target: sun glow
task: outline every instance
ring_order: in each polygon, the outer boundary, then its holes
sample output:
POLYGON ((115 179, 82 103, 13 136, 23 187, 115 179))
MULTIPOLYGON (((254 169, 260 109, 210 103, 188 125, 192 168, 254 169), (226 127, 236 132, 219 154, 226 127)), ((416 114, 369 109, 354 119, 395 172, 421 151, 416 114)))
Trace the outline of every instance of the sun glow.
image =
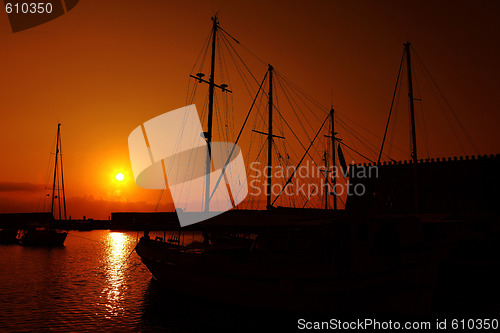
POLYGON ((123 173, 118 173, 119 174, 116 174, 115 178, 117 179, 115 180, 122 181, 123 181, 125 177, 123 173))

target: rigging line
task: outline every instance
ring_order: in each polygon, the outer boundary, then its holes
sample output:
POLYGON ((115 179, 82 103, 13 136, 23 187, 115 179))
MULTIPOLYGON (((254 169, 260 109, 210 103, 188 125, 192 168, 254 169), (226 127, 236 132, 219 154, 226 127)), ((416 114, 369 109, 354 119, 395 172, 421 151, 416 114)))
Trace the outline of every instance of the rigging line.
MULTIPOLYGON (((325 179, 323 178, 328 175, 325 173, 329 172, 327 170, 323 170, 320 165, 317 164, 314 159, 311 159, 311 161, 315 164, 318 169, 318 170, 322 175, 321 174, 321 179, 325 179)), ((330 177, 327 177, 327 183, 333 187, 333 185, 330 181, 330 177)))
MULTIPOLYGON (((310 138, 307 131, 304 126, 303 122, 300 118, 298 114, 295 110, 294 106, 291 101, 286 89, 283 85, 281 81, 277 75, 277 80, 276 80, 280 86, 288 102, 298 121, 300 125, 307 137, 308 141, 310 141, 310 138)), ((303 115, 306 120, 305 122, 308 123, 312 130, 314 130, 312 126, 307 120, 307 118, 302 112, 302 117, 303 115)), ((300 107, 299 107, 296 102, 295 104, 300 111, 300 107)))
MULTIPOLYGON (((311 158, 312 163, 317 166, 318 170, 322 175, 321 179, 325 179, 323 178, 327 175, 324 174, 328 171, 325 170, 324 172, 321 167, 321 166, 318 165, 313 158, 309 155, 311 158)), ((330 178, 327 177, 327 182, 333 189, 333 184, 331 182, 330 178)), ((320 204, 321 206, 321 201, 320 204)))
POLYGON ((191 74, 193 73, 196 66, 197 65, 201 55, 202 53, 205 55, 203 55, 201 63, 203 64, 204 62, 205 57, 208 50, 208 44, 211 39, 213 33, 213 29, 211 29, 209 34, 202 46, 202 47, 193 66, 191 70, 191 74), (203 52, 203 50, 205 50, 204 54, 203 52))
MULTIPOLYGON (((206 41, 206 44, 204 45, 205 51, 203 54, 203 55, 200 62, 199 63, 198 72, 203 72, 203 69, 205 65, 208 52, 209 52, 209 48, 210 42, 214 37, 213 33, 213 29, 211 29, 209 35, 209 36, 206 41)), ((195 73, 190 73, 193 74, 195 73)))
POLYGON ((273 147, 275 154, 277 158, 278 162, 277 164, 283 168, 283 170, 285 169, 284 166, 286 166, 285 160, 283 159, 282 155, 278 149, 277 144, 274 144, 273 147))
MULTIPOLYGON (((278 88, 276 84, 272 87, 274 88, 273 97, 273 105, 276 105, 276 108, 280 109, 280 98, 278 95, 278 88)), ((275 125, 276 125, 274 129, 277 133, 284 137, 285 135, 283 124, 280 120, 279 117, 275 123, 275 125)))
POLYGON ((379 163, 382 155, 388 129, 390 121, 394 103, 396 96, 400 77, 405 55, 405 50, 403 50, 403 54, 401 60, 397 76, 396 84, 394 90, 390 108, 389 113, 388 119, 386 125, 382 142, 379 155, 377 161, 377 163, 379 163))
MULTIPOLYGON (((247 76, 244 72, 240 67, 237 60, 234 58, 233 53, 229 48, 228 45, 230 46, 230 42, 224 39, 226 38, 222 35, 220 35, 224 38, 221 38, 224 44, 228 51, 229 55, 230 55, 237 70, 244 84, 246 89, 250 96, 254 96, 256 94, 252 91, 256 91, 250 83, 250 80, 248 80, 247 76)), ((248 67, 246 71, 249 71, 248 67)), ((246 66, 244 63, 242 65, 246 66)), ((251 72, 249 73, 253 76, 251 72)), ((260 113, 258 114, 262 117, 260 113)), ((240 60, 241 62, 241 57, 240 60)))
POLYGON ((59 140, 60 163, 61 186, 62 186, 63 206, 64 217, 65 221, 67 219, 66 200, 65 194, 64 179, 63 159, 62 146, 62 133, 60 133, 59 140))
MULTIPOLYGON (((277 165, 281 166, 282 167, 283 167, 281 163, 281 155, 278 150, 276 146, 276 144, 273 145, 273 150, 274 154, 278 161, 277 165)), ((279 184, 279 183, 276 178, 277 177, 274 177, 276 181, 274 182, 279 184)))
MULTIPOLYGON (((262 116, 260 117, 254 117, 253 126, 252 128, 255 129, 260 128, 260 127, 262 120, 262 116)), ((261 94, 259 99, 256 105, 257 111, 257 112, 260 116, 260 109, 263 103, 263 95, 261 94)), ((250 141, 248 149, 250 153, 253 144, 255 140, 254 138, 256 134, 256 133, 252 131, 250 137, 250 141)), ((259 140, 260 142, 261 135, 259 135, 259 140)), ((249 159, 250 154, 246 155, 249 159)))
MULTIPOLYGON (((203 45, 192 68, 190 73, 193 74, 194 70, 200 59, 200 56, 203 54, 198 72, 202 72, 203 70, 203 65, 205 61, 207 52, 208 52, 208 48, 209 42, 212 36, 213 30, 210 30, 210 32, 203 45)), ((191 79, 192 78, 188 77, 188 88, 186 98, 187 101, 189 98, 189 91, 191 79)))
MULTIPOLYGON (((293 150, 291 146, 290 148, 291 148, 290 152, 291 150, 291 153, 296 160, 299 160, 297 153, 296 155, 294 148, 293 150)), ((286 141, 283 143, 286 149, 286 145, 289 143, 286 141)), ((290 156, 287 154, 288 159, 291 160, 290 156)), ((305 150, 305 147, 304 148, 305 150)))
MULTIPOLYGON (((342 125, 341 125, 346 131, 349 137, 354 137, 354 139, 358 140, 363 146, 376 156, 377 154, 377 153, 374 149, 370 147, 370 145, 364 142, 354 134, 352 133, 350 128, 347 128, 342 125)), ((355 144, 355 141, 352 140, 352 144, 357 148, 355 144)))
POLYGON ((68 231, 68 235, 75 237, 80 238, 91 241, 99 243, 103 245, 105 245, 105 242, 104 242, 97 240, 92 239, 85 237, 76 235, 72 233, 69 233, 68 231))
POLYGON ((250 80, 248 79, 246 74, 244 72, 240 67, 237 60, 231 51, 228 45, 229 43, 223 35, 219 35, 221 36, 221 40, 231 58, 236 69, 244 84, 246 89, 249 94, 249 96, 254 96, 255 94, 255 90, 251 84, 250 85, 250 80))
POLYGON ((45 211, 46 201, 47 195, 46 190, 49 190, 48 185, 50 181, 50 178, 53 172, 50 171, 52 171, 52 167, 53 161, 52 156, 55 154, 50 151, 55 147, 55 146, 57 135, 55 135, 50 149, 49 152, 49 157, 46 169, 46 174, 44 178, 44 188, 42 191, 42 196, 38 204, 37 211, 40 211, 40 207, 43 203, 43 206, 42 211, 45 211))
MULTIPOLYGON (((227 137, 232 136, 234 131, 234 112, 228 113, 230 112, 229 111, 229 100, 227 92, 226 94, 223 94, 223 100, 225 103, 225 115, 227 131, 227 137), (229 123, 233 126, 228 126, 228 122, 229 123), (231 121, 228 120, 231 118, 231 121), (231 133, 228 132, 231 130, 231 133)), ((225 71, 226 71, 227 83, 231 88, 232 86, 231 80, 226 59, 226 57, 222 51, 221 44, 227 48, 223 39, 222 42, 223 43, 219 43, 219 51, 220 56, 222 59, 225 71)), ((232 94, 230 94, 231 104, 231 109, 234 111, 233 106, 233 101, 232 94)))
MULTIPOLYGON (((260 126, 262 125, 267 131, 269 129, 269 125, 267 120, 261 112, 257 112, 257 113, 260 117, 259 121, 257 125, 260 126)), ((261 106, 262 107, 257 109, 260 111, 262 109, 266 110, 268 106, 268 104, 263 102, 264 97, 260 97, 262 98, 259 100, 261 106)), ((269 97, 265 90, 262 90, 262 95, 268 98, 270 98, 269 97)), ((276 105, 273 104, 274 108, 277 109, 276 105)), ((268 88, 267 85, 266 88, 268 88)), ((255 124, 257 122, 256 120, 255 124)))
MULTIPOLYGON (((367 133, 371 135, 375 138, 379 139, 383 138, 379 135, 374 133, 358 123, 351 119, 341 112, 340 111, 336 111, 336 115, 335 120, 338 124, 338 122, 343 122, 347 127, 351 128, 362 137, 362 136, 358 131, 354 130, 353 126, 348 125, 346 121, 341 118, 344 118, 354 125, 355 125, 367 133)), ((405 151, 398 147, 393 145, 397 150, 398 148, 401 152, 405 151)), ((378 146, 377 148, 374 144, 371 146, 375 147, 378 151, 378 146)), ((391 145, 393 144, 391 143, 387 143, 391 145)), ((387 157, 387 154, 383 154, 386 155, 387 157)))
MULTIPOLYGON (((427 158, 430 158, 429 145, 428 140, 428 136, 426 126, 425 118, 423 110, 424 110, 423 105, 421 98, 420 98, 416 100, 420 102, 421 103, 418 103, 419 108, 419 112, 417 112, 417 116, 420 116, 422 121, 424 133, 424 140, 425 146, 427 153, 427 158)), ((422 95, 420 91, 420 88, 417 75, 414 75, 414 81, 417 94, 417 96, 421 97, 422 95)))
MULTIPOLYGON (((252 131, 250 137, 250 143, 248 146, 247 150, 248 152, 246 156, 246 165, 249 165, 252 157, 252 150, 254 145, 260 146, 264 140, 264 136, 263 136, 252 131)), ((256 128, 255 125, 254 128, 256 128)))
MULTIPOLYGON (((236 55, 240 60, 247 70, 251 75, 255 82, 258 83, 258 81, 250 70, 246 64, 242 59, 238 53, 234 48, 230 42, 229 45, 233 50, 236 55)), ((222 35, 223 37, 223 34, 222 35)))
POLYGON ((118 270, 119 271, 120 271, 126 262, 127 262, 131 255, 134 251, 136 249, 137 245, 136 244, 127 257, 120 266, 118 270))
MULTIPOLYGON (((305 151, 306 148, 305 147, 300 140, 293 129, 291 127, 281 113, 279 108, 276 106, 275 105, 275 109, 280 117, 289 129, 296 139, 305 151)), ((267 93, 264 90, 263 93, 264 94, 268 97, 267 93)), ((308 135, 306 131, 306 136, 309 136, 308 135)), ((309 137, 308 138, 308 140, 311 141, 309 137)), ((309 155, 311 158, 313 157, 309 155)), ((315 148, 314 148, 315 150, 317 149, 315 148)), ((299 121, 300 123, 300 118, 299 121)))
POLYGON ((307 149, 305 153, 299 162, 296 169, 294 171, 288 180, 282 188, 279 194, 275 198, 271 205, 273 205, 279 197, 294 176, 298 168, 302 162, 304 158, 308 155, 308 152, 311 147, 324 126, 324 125, 329 118, 329 113, 328 115, 323 122, 320 128, 316 134, 314 138, 307 149))
POLYGON ((300 92, 308 99, 319 109, 325 113, 323 114, 327 114, 328 112, 324 110, 328 110, 322 104, 317 101, 311 96, 302 89, 295 84, 285 76, 279 72, 277 73, 281 76, 282 76, 285 81, 290 85, 294 87, 300 92))
POLYGON ((161 189, 159 197, 157 201, 157 203, 154 211, 157 212, 159 207, 159 205, 161 201, 164 191, 164 189, 161 189))
POLYGON ((357 132, 353 133, 353 129, 346 126, 340 123, 338 123, 346 132, 349 137, 352 141, 352 142, 356 149, 355 141, 351 139, 353 138, 356 139, 362 145, 371 153, 375 156, 377 156, 377 150, 376 152, 377 147, 372 143, 361 136, 356 135, 357 132))
POLYGON ((229 72, 227 69, 227 65, 223 54, 221 44, 223 44, 219 42, 218 44, 217 42, 217 52, 219 64, 221 66, 216 66, 219 70, 220 78, 221 83, 225 83, 226 75, 228 76, 228 82, 229 80, 229 72))
MULTIPOLYGON (((246 75, 242 70, 238 64, 232 53, 230 51, 228 47, 224 44, 227 49, 229 54, 238 73, 246 89, 250 96, 254 96, 255 93, 253 87, 249 84, 249 80, 247 79, 246 75)), ((220 39, 225 43, 223 40, 223 38, 220 39)))
MULTIPOLYGON (((210 201, 215 192, 224 174, 232 155, 240 138, 244 128, 247 122, 251 112, 264 83, 266 80, 268 72, 266 72, 255 97, 249 110, 244 121, 244 122, 236 139, 229 155, 226 161, 219 177, 214 187, 214 189, 212 193, 209 198, 210 201)), ((206 189, 209 190, 211 189, 206 189)))
POLYGON ((208 111, 208 105, 209 97, 206 93, 204 103, 202 108, 201 121, 202 123, 206 123, 206 119, 208 111))
POLYGON ((304 203, 302 207, 302 208, 306 208, 305 207, 310 200, 310 199, 312 196, 313 195, 309 195, 309 196, 305 202, 304 203))
MULTIPOLYGON (((321 122, 321 120, 316 114, 303 99, 297 91, 291 84, 290 86, 291 90, 298 98, 309 110, 314 117, 319 121, 317 122, 321 122)), ((276 75, 279 76, 280 76, 280 74, 276 75)), ((285 81, 286 83, 286 80, 285 81)))
POLYGON ((392 154, 392 148, 394 148, 402 153, 405 159, 409 157, 410 159, 411 157, 410 150, 406 150, 406 151, 392 144, 394 140, 396 134, 396 130, 399 114, 400 99, 402 88, 402 84, 399 84, 399 85, 396 97, 394 113, 391 130, 391 136, 389 142, 387 142, 389 145, 389 149, 387 153, 384 154, 391 159, 390 155, 392 154))
POLYGON ((264 64, 265 65, 267 65, 267 63, 260 58, 244 45, 242 44, 226 31, 223 28, 219 27, 222 32, 226 34, 238 44, 253 56, 258 60, 264 64))
POLYGON ((186 97, 186 105, 194 104, 193 103, 194 99, 196 95, 197 90, 199 85, 197 81, 194 82, 193 88, 191 92, 191 94, 189 97, 189 90, 186 97))
POLYGON ((196 79, 195 81, 192 92, 191 93, 190 102, 193 102, 196 97, 197 91, 200 85, 198 81, 197 83, 196 79))
POLYGON ((345 210, 345 202, 343 201, 341 196, 337 196, 337 197, 341 202, 343 205, 345 210))
POLYGON ((191 81, 189 77, 188 79, 188 85, 186 93, 186 100, 185 104, 188 105, 189 98, 191 85, 191 81))
MULTIPOLYGON (((258 161, 261 154, 264 150, 264 146, 265 148, 267 144, 267 141, 264 141, 263 144, 262 144, 258 154, 256 158, 254 159, 257 161, 258 161)), ((248 171, 247 176, 248 179, 249 177, 249 172, 251 171, 248 171)), ((242 189, 238 190, 240 191, 242 189)), ((239 191, 238 193, 239 195, 239 191)), ((252 206, 253 208, 253 205, 252 206)))
MULTIPOLYGON (((312 109, 301 96, 300 91, 297 90, 293 85, 289 84, 291 92, 296 95, 298 99, 302 102, 311 113, 318 121, 319 122, 321 122, 321 120, 312 109)), ((285 83, 286 82, 288 81, 282 77, 281 77, 285 83)), ((319 108, 321 107, 318 105, 314 105, 319 108)), ((279 73, 278 76, 281 76, 279 73)))
MULTIPOLYGON (((466 153, 466 151, 462 144, 462 143, 455 129, 451 124, 452 122, 448 116, 446 111, 442 104, 433 88, 433 85, 428 76, 431 74, 429 74, 425 75, 427 73, 423 72, 424 74, 424 77, 428 84, 430 88, 432 94, 442 113, 446 120, 446 122, 449 126, 451 131, 459 145, 462 151, 462 152, 466 153)), ((420 61, 419 63, 423 68, 424 66, 420 61)), ((416 56, 417 60, 421 61, 420 60, 416 54, 416 56)))
POLYGON ((352 127, 348 126, 342 119, 336 119, 336 123, 349 133, 358 141, 364 146, 371 150, 375 155, 376 156, 377 154, 374 149, 377 149, 377 146, 367 139, 352 127), (374 148, 372 149, 370 147, 374 148))
MULTIPOLYGON (((274 109, 276 110, 278 114, 289 129, 295 138, 299 143, 304 150, 306 150, 306 148, 302 143, 291 127, 286 120, 282 115, 278 108, 274 109)), ((307 154, 313 161, 314 159, 308 152, 307 154)))
POLYGON ((375 162, 360 153, 346 144, 340 141, 338 141, 338 143, 350 149, 354 152, 367 160, 372 163, 376 163, 375 162))
MULTIPOLYGON (((346 121, 341 118, 344 118, 354 125, 358 126, 359 128, 363 130, 367 133, 378 139, 381 139, 381 135, 380 137, 379 135, 374 133, 349 117, 342 112, 336 110, 336 114, 335 121, 337 122, 342 121, 347 127, 352 128, 352 126, 349 126, 346 121)), ((403 152, 399 147, 392 145, 397 149, 398 149, 403 152)), ((355 132, 358 133, 358 131, 355 132)))
POLYGON ((471 145, 476 152, 476 153, 480 153, 477 147, 474 143, 460 120, 456 114, 448 101, 434 79, 430 72, 421 59, 418 54, 415 50, 413 46, 411 46, 411 47, 417 58, 419 62, 425 70, 440 94, 442 98, 457 122, 471 145))
MULTIPOLYGON (((240 62, 249 74, 253 76, 251 72, 247 66, 245 64, 242 59, 237 53, 234 48, 226 37, 222 34, 221 35, 221 40, 226 48, 234 63, 240 73, 240 76, 250 82, 250 80, 246 78, 248 76, 244 73, 243 69, 240 69, 240 65, 237 64, 240 62)), ((255 95, 252 91, 251 96, 255 95)), ((258 84, 258 81, 255 82, 258 84)))

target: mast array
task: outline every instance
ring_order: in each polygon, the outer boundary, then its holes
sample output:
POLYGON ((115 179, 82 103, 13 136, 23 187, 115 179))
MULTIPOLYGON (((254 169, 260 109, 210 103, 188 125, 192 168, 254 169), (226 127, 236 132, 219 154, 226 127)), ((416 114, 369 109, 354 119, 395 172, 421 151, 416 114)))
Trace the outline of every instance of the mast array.
MULTIPOLYGON (((216 84, 215 77, 216 56, 217 48, 217 42, 225 43, 225 35, 239 43, 220 26, 217 14, 212 19, 212 28, 211 37, 207 45, 211 49, 210 70, 210 74, 209 78, 205 79, 205 74, 199 73, 190 76, 200 83, 207 83, 209 87, 207 132, 204 132, 208 147, 208 155, 206 161, 205 200, 202 206, 205 211, 210 211, 210 198, 214 195, 215 189, 211 190, 211 183, 210 176, 212 168, 211 153, 211 143, 213 139, 213 123, 215 100, 215 88, 219 88, 223 92, 231 92, 226 84, 216 84)), ((275 135, 273 129, 274 102, 275 96, 274 95, 275 84, 281 84, 280 75, 277 73, 272 65, 268 64, 267 74, 269 77, 268 94, 268 131, 263 132, 253 129, 252 131, 266 136, 267 146, 267 165, 264 177, 266 178, 266 209, 271 210, 278 196, 273 199, 272 190, 273 150, 274 138, 284 138, 283 136, 275 135)), ((335 137, 334 126, 334 110, 332 109, 329 116, 332 130, 330 135, 332 144, 332 164, 336 166, 336 146, 335 141, 339 140, 335 137)), ((328 191, 328 187, 326 187, 327 195, 334 195, 334 203, 333 208, 337 209, 338 198, 335 192, 328 191)), ((333 175, 333 188, 335 189, 336 182, 335 175, 333 175)), ((325 209, 329 205, 327 196, 325 199, 325 209)), ((325 183, 328 183, 328 176, 325 172, 325 183)), ((325 165, 326 161, 328 152, 325 152, 325 165)), ((215 187, 219 185, 220 179, 216 182, 215 187)), ((265 77, 259 89, 260 90, 265 81, 265 77)), ((255 99, 252 105, 252 109, 255 103, 255 99)), ((322 126, 326 123, 326 119, 322 126)))

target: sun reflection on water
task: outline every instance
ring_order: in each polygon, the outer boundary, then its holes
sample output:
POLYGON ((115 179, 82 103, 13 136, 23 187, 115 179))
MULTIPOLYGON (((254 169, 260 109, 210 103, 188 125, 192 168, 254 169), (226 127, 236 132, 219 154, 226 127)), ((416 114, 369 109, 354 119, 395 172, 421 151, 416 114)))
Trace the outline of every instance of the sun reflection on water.
POLYGON ((107 283, 103 290, 101 295, 105 297, 104 304, 107 310, 106 318, 110 318, 112 316, 116 316, 124 312, 123 303, 124 295, 127 289, 126 278, 126 270, 128 265, 126 261, 129 254, 133 247, 133 239, 132 239, 124 233, 118 232, 110 232, 107 236, 106 242, 108 245, 106 250, 105 267, 105 271, 107 283))

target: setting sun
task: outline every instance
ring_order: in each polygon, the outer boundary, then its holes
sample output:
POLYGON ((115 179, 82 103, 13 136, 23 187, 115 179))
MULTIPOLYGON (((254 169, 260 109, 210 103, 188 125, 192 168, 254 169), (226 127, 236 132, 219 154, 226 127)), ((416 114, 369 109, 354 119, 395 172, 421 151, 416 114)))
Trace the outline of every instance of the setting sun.
POLYGON ((122 181, 123 181, 125 177, 123 173, 118 173, 119 174, 116 174, 115 178, 117 179, 115 180, 122 181))

